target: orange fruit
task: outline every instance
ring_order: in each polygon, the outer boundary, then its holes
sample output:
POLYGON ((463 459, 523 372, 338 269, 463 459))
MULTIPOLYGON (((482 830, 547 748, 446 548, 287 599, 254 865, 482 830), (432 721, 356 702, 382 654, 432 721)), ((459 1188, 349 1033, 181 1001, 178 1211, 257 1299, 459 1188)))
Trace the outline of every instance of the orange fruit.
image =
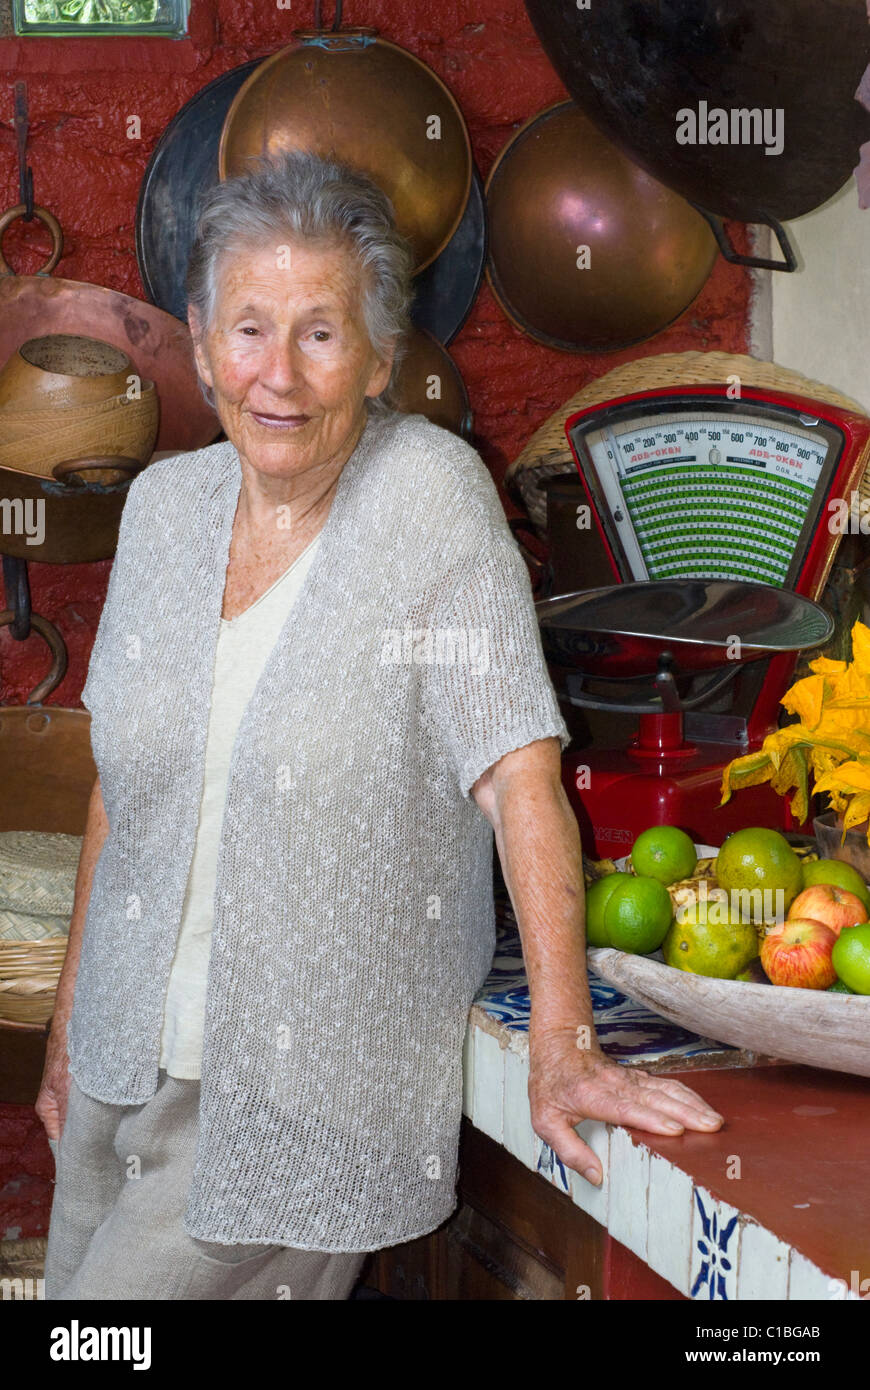
POLYGON ((715 900, 711 902, 697 902, 681 912, 665 937, 662 948, 665 961, 669 966, 692 974, 721 979, 733 979, 746 969, 759 955, 758 936, 755 926, 732 915, 728 904, 715 900))
POLYGON ((738 902, 743 917, 757 922, 784 915, 803 887, 803 872, 800 859, 782 835, 772 829, 760 827, 742 829, 728 836, 718 853, 715 872, 718 884, 731 895, 732 907, 736 917, 738 902))
POLYGON ((654 878, 666 886, 691 877, 697 865, 697 856, 693 840, 683 831, 675 826, 652 826, 639 835, 634 843, 630 858, 635 874, 654 878))

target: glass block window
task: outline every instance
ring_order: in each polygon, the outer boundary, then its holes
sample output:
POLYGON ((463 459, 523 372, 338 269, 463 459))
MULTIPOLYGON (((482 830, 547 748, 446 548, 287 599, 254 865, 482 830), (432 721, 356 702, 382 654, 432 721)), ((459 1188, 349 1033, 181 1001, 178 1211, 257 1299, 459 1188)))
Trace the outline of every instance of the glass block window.
POLYGON ((15 34, 48 36, 105 35, 126 35, 135 34, 174 37, 186 36, 190 0, 12 0, 12 14, 15 34))

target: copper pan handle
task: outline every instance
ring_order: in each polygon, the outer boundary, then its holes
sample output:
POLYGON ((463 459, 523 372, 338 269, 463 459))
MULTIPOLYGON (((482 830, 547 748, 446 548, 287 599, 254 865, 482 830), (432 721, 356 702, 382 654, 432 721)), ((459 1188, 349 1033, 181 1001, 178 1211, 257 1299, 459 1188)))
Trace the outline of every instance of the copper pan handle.
POLYGON ((689 200, 692 207, 706 220, 712 231, 721 254, 730 263, 753 268, 791 272, 797 270, 798 262, 785 229, 774 217, 768 216, 761 219, 763 225, 769 226, 775 236, 783 256, 782 260, 777 260, 738 253, 727 235, 722 218, 699 205, 689 200))
MULTIPOLYGON (((47 262, 37 274, 48 275, 53 271, 63 253, 63 235, 61 227, 57 219, 49 210, 34 204, 32 214, 46 225, 52 237, 52 249, 47 262)), ((15 274, 2 253, 2 241, 6 231, 13 221, 26 214, 25 204, 19 204, 7 210, 0 218, 0 274, 7 275, 15 274)))

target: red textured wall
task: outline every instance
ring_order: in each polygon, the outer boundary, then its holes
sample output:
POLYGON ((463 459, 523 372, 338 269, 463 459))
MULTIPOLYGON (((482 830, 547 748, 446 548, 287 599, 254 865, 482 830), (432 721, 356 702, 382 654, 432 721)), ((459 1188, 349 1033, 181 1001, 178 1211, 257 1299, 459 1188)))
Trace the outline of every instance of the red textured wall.
MULTIPOLYGON (((30 109, 29 160, 34 170, 34 199, 58 215, 65 234, 65 253, 55 273, 144 297, 135 257, 134 218, 139 185, 149 157, 166 124, 191 95, 219 74, 253 57, 268 55, 288 42, 294 28, 311 26, 314 0, 292 0, 292 10, 279 9, 274 0, 193 0, 189 39, 0 39, 0 66, 5 78, 0 116, 0 186, 3 209, 19 202, 13 118, 13 82, 27 80, 30 109), (132 142, 126 137, 126 118, 133 112, 141 117, 142 141, 132 142)), ((536 427, 583 384, 619 363, 653 352, 699 349, 746 350, 749 291, 748 273, 719 260, 707 287, 678 323, 651 341, 619 353, 594 356, 549 351, 511 327, 484 283, 469 320, 450 348, 468 387, 480 450, 497 481, 536 427)), ((372 26, 428 63, 452 89, 464 112, 482 176, 519 124, 540 109, 566 96, 532 29, 520 0, 347 0, 345 22, 372 26)), ((57 625, 68 643, 69 673, 47 702, 77 707, 110 567, 109 561, 85 566, 30 565, 33 608, 57 625)), ((34 636, 18 644, 0 629, 0 703, 21 703, 49 665, 45 646, 34 636)), ((17 223, 8 232, 3 250, 17 272, 34 273, 43 262, 49 239, 44 229, 17 223)), ((730 229, 739 245, 745 245, 743 228, 730 229)))

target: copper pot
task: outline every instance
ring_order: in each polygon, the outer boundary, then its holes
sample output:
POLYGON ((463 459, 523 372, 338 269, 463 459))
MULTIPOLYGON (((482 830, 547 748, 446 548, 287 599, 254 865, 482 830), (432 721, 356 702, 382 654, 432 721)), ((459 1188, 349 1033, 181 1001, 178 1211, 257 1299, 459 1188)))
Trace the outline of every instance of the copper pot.
POLYGON ((408 339, 406 353, 397 376, 397 407, 402 413, 421 413, 434 423, 466 438, 470 436, 472 419, 466 388, 458 369, 449 354, 433 336, 423 330, 414 329, 408 339))
POLYGON ((570 102, 556 105, 527 121, 501 153, 487 180, 490 243, 489 282, 504 311, 516 326, 547 346, 567 351, 603 351, 619 349, 654 336, 682 314, 706 282, 717 256, 716 242, 705 219, 684 200, 635 165, 601 134, 577 106, 570 102))
POLYGON ((295 32, 293 44, 272 55, 251 73, 234 98, 224 122, 218 157, 219 176, 225 179, 244 172, 252 160, 286 150, 306 150, 338 159, 366 173, 393 201, 398 226, 413 246, 418 272, 432 262, 457 230, 468 202, 472 178, 472 154, 463 116, 452 94, 431 69, 407 51, 376 36, 375 29, 347 29, 330 32, 316 30, 295 32))

